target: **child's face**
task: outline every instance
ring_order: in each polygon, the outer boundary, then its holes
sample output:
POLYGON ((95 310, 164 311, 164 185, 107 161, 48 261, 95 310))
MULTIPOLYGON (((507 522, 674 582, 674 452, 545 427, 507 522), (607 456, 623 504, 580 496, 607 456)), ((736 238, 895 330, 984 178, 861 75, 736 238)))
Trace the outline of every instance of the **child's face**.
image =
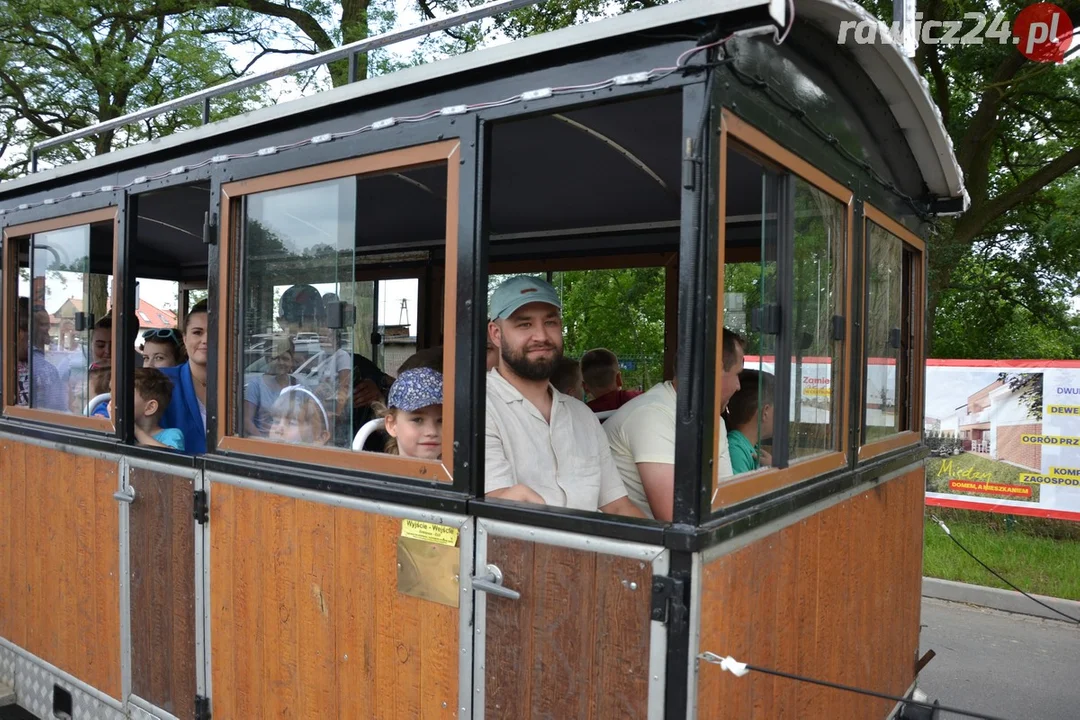
POLYGON ((441 456, 442 446, 442 404, 425 407, 413 412, 398 411, 387 415, 385 422, 386 431, 397 440, 399 454, 404 457, 424 459, 437 459, 441 456))
POLYGON ((292 444, 304 444, 325 445, 329 439, 328 433, 319 427, 317 436, 312 423, 306 423, 292 413, 274 414, 271 427, 268 435, 269 439, 276 442, 292 444))
POLYGON ((172 367, 176 365, 176 360, 175 345, 170 342, 163 343, 154 341, 146 341, 143 348, 144 362, 144 367, 157 368, 168 367, 172 367))

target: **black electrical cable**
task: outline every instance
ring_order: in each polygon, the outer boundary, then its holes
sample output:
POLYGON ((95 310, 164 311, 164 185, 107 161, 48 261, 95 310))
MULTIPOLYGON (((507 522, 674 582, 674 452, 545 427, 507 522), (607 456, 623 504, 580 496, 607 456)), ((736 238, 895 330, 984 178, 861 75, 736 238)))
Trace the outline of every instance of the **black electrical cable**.
POLYGON ((961 549, 981 566, 997 578, 1018 592, 1039 605, 1075 623, 1080 624, 1080 618, 1072 616, 1036 598, 1023 590, 994 570, 976 556, 953 536, 947 526, 936 515, 930 514, 931 519, 940 526, 947 536, 961 549))
MULTIPOLYGON (((835 689, 925 708, 934 711, 944 711, 985 720, 1011 720, 1003 717, 942 705, 936 702, 932 704, 904 697, 831 682, 758 666, 747 663, 739 663, 748 670, 761 673, 835 689)), ((699 657, 713 664, 720 664, 723 658, 707 651, 699 657)))

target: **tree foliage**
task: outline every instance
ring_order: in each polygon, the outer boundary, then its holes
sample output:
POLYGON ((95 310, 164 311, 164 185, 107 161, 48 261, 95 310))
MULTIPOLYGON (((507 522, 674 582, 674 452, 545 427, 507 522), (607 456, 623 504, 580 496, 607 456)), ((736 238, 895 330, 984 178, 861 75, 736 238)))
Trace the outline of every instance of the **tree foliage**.
MULTIPOLYGON (((1029 62, 1012 43, 1000 44, 989 39, 981 45, 919 43, 915 64, 925 76, 953 142, 971 200, 971 210, 956 219, 938 220, 929 249, 930 280, 929 293, 932 352, 937 357, 1030 357, 1036 347, 1043 357, 1078 357, 1077 345, 1063 336, 1077 325, 1067 300, 1080 292, 1075 211, 1080 150, 1080 61, 1053 64, 1029 62), (1027 345, 1003 347, 1022 335, 1027 345)), ((966 12, 1001 12, 1011 20, 1028 2, 1005 0, 992 8, 978 0, 919 0, 917 7, 925 20, 961 20, 966 12)), ((891 2, 878 1, 865 3, 882 20, 891 21, 891 2)), ((1080 26, 1080 1, 1059 2, 1076 27, 1080 26)))
POLYGON ((604 347, 613 351, 624 365, 623 374, 624 386, 646 388, 663 380, 665 299, 665 272, 662 267, 608 270, 554 272, 552 282, 562 297, 566 355, 576 359, 593 348, 604 347))
MULTIPOLYGON (((1041 64, 1027 61, 1013 45, 988 41, 979 46, 920 43, 915 63, 926 79, 954 144, 972 201, 971 210, 960 218, 938 220, 931 240, 929 301, 932 351, 936 356, 1077 357, 1077 316, 1070 311, 1069 298, 1080 293, 1080 229, 1074 208, 1080 199, 1080 62, 1041 64)), ((237 77, 268 56, 314 54, 392 27, 395 20, 395 0, 90 0, 8 0, 0 36, 0 180, 27 172, 29 147, 36 142, 237 77)), ((662 0, 568 0, 540 4, 429 36, 408 62, 417 63, 594 19, 661 4, 662 0)), ((69 162, 170 133, 199 123, 200 108, 191 107, 48 152, 44 162, 69 162)), ((919 0, 917 7, 925 20, 950 20, 989 10, 982 0, 919 0)), ((276 99, 272 93, 251 91, 214 101, 213 117, 229 116, 276 99)), ((305 86, 345 83, 348 64, 339 61, 326 70, 309 71, 294 79, 305 86)), ((412 0, 421 17, 443 15, 487 0, 412 0)), ((387 71, 401 65, 379 50, 359 59, 359 77, 387 71)), ((885 22, 891 20, 892 2, 869 0, 863 4, 885 22)), ((1013 19, 1027 2, 1004 0, 993 7, 1013 19)), ((1059 2, 1080 28, 1080 0, 1059 2)))

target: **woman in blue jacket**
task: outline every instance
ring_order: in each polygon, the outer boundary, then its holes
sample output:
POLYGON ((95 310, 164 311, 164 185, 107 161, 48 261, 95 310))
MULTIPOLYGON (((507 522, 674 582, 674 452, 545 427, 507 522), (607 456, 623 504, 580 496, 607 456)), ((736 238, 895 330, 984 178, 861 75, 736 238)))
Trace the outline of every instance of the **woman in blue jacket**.
POLYGON ((159 368, 174 383, 170 403, 159 424, 164 428, 175 428, 183 431, 185 454, 204 454, 206 450, 206 417, 208 338, 208 315, 207 304, 205 300, 193 306, 186 319, 184 330, 184 341, 188 356, 188 362, 176 367, 159 368))

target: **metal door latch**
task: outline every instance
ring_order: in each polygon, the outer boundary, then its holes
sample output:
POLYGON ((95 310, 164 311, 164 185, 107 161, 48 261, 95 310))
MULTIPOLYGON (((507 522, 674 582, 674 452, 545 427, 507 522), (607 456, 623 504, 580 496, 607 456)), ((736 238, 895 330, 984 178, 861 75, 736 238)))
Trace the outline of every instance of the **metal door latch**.
POLYGON ((135 498, 135 491, 133 486, 127 486, 113 494, 114 499, 121 502, 132 503, 135 498))
POLYGON ((494 595, 514 600, 520 599, 520 593, 509 588, 503 586, 503 575, 500 569, 491 563, 486 566, 487 572, 485 575, 472 577, 472 583, 473 589, 494 595))

